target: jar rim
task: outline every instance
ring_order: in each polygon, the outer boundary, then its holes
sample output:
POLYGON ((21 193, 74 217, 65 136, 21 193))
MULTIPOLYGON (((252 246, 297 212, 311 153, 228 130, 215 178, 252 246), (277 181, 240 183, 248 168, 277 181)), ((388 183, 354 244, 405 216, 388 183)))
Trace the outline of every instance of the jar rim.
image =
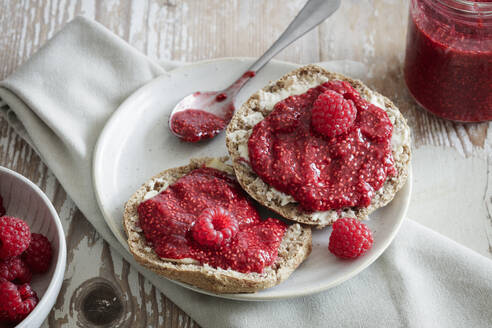
POLYGON ((492 14, 492 2, 479 2, 467 0, 437 0, 437 2, 446 7, 450 9, 455 10, 461 13, 468 14, 478 14, 487 16, 492 14))

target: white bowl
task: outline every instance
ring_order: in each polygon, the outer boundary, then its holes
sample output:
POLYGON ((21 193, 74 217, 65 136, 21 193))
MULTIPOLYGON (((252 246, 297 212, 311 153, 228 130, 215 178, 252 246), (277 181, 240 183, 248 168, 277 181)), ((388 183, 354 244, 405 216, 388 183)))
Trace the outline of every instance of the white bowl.
POLYGON ((35 184, 16 172, 0 166, 0 194, 3 199, 3 204, 9 216, 14 216, 25 220, 33 233, 40 233, 46 236, 52 244, 53 252, 53 257, 50 269, 46 274, 34 274, 31 285, 36 292, 40 300, 38 304, 32 312, 20 323, 15 327, 38 327, 44 322, 55 302, 59 293, 63 281, 66 264, 66 245, 64 232, 58 215, 55 209, 47 197, 35 184))

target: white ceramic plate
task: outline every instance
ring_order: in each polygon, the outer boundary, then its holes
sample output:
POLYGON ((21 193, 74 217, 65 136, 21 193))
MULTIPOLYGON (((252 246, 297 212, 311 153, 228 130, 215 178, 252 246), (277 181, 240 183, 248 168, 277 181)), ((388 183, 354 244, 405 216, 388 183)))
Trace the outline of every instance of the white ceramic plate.
MULTIPOLYGON (((173 107, 182 97, 195 91, 219 90, 229 85, 252 63, 252 59, 238 58, 230 58, 202 62, 178 68, 163 76, 159 77, 137 91, 124 102, 107 123, 99 139, 95 150, 94 167, 94 183, 98 202, 108 224, 119 241, 127 248, 126 237, 122 224, 124 203, 146 180, 161 171, 173 167, 187 164, 191 157, 227 155, 224 132, 210 141, 194 144, 182 142, 172 135, 168 128, 168 116, 173 107)), ((367 223, 374 235, 374 247, 364 256, 354 261, 343 261, 330 254, 327 248, 331 228, 313 232, 313 251, 307 260, 293 273, 289 279, 278 286, 252 294, 224 294, 215 296, 240 300, 269 300, 301 296, 316 293, 332 287, 354 276, 378 258, 388 246, 396 234, 404 218, 410 200, 411 174, 408 182, 389 205, 373 213, 367 223)), ((236 106, 240 106, 250 95, 271 81, 298 67, 298 65, 273 60, 253 79, 241 90, 236 100, 236 106)), ((179 282, 179 284, 202 293, 210 293, 179 282)))

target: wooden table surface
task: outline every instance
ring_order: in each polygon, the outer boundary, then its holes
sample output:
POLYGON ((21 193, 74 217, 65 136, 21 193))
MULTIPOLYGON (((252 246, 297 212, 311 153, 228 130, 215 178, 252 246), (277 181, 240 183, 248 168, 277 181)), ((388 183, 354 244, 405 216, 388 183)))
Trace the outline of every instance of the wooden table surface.
MULTIPOLYGON (((363 62, 372 74, 369 85, 393 100, 405 115, 413 131, 414 161, 414 192, 410 215, 416 220, 491 258, 492 232, 491 216, 492 202, 492 131, 487 123, 463 125, 440 120, 422 111, 410 98, 405 88, 401 71, 404 51, 408 1, 394 0, 344 0, 341 8, 333 17, 283 51, 277 58, 298 63, 309 63, 331 60, 347 59, 363 62), (444 194, 441 207, 431 211, 422 209, 429 196, 444 194), (424 170, 430 166, 423 160, 433 158, 435 171, 424 170)), ((185 0, 110 0, 106 1, 88 0, 0 0, 0 80, 9 75, 62 27, 77 14, 97 20, 139 50, 153 58, 191 61, 228 56, 259 56, 279 35, 303 4, 304 0, 287 1, 283 0, 185 0)), ((86 220, 35 152, 4 121, 0 119, 0 164, 21 173, 39 185, 53 202, 62 219, 67 239, 68 263, 62 290, 44 326, 55 327, 91 327, 92 321, 107 317, 104 298, 111 297, 112 289, 120 291, 121 317, 117 318, 120 327, 196 327, 196 323, 171 302, 108 246, 86 220), (84 311, 79 304, 91 292, 92 305, 101 312, 84 311), (87 286, 109 286, 90 291, 87 286)))

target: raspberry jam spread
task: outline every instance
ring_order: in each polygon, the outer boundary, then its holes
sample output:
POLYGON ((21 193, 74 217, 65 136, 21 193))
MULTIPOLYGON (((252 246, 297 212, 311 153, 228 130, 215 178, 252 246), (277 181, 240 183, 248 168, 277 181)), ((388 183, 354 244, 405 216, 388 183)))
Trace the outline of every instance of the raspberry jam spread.
POLYGON ((174 132, 180 135, 182 140, 189 142, 195 142, 205 139, 212 138, 223 130, 227 124, 225 120, 215 115, 205 111, 197 109, 189 109, 178 112, 174 115, 171 123, 171 127, 174 132))
POLYGON ((290 195, 306 210, 311 211, 337 210, 349 207, 367 207, 370 203, 375 191, 380 189, 388 177, 396 174, 391 148, 392 124, 384 110, 367 102, 347 82, 329 81, 302 94, 291 96, 277 103, 270 114, 254 127, 248 143, 250 162, 253 169, 261 179, 278 190, 290 195))
POLYGON ((410 92, 420 105, 437 116, 447 119, 465 122, 474 122, 492 120, 492 1, 476 1, 465 6, 461 1, 453 0, 444 1, 424 0, 411 0, 407 40, 407 46, 404 69, 406 83, 410 92))
POLYGON ((281 221, 274 219, 261 220, 256 209, 244 194, 241 188, 233 178, 222 171, 213 168, 203 167, 194 170, 179 179, 159 194, 141 203, 138 207, 140 225, 148 242, 152 245, 158 256, 168 259, 193 259, 217 268, 230 269, 242 272, 262 272, 264 268, 273 264, 277 257, 279 246, 287 227, 281 221))
POLYGON ((235 109, 233 101, 235 95, 246 82, 251 78, 255 76, 255 72, 251 71, 247 71, 224 92, 216 94, 216 92, 196 92, 191 96, 186 97, 188 105, 191 102, 195 108, 187 108, 181 111, 176 112, 172 117, 170 124, 171 130, 184 141, 189 142, 197 142, 206 139, 212 138, 221 132, 226 126, 234 114, 235 109), (213 108, 214 114, 207 110, 213 108))

